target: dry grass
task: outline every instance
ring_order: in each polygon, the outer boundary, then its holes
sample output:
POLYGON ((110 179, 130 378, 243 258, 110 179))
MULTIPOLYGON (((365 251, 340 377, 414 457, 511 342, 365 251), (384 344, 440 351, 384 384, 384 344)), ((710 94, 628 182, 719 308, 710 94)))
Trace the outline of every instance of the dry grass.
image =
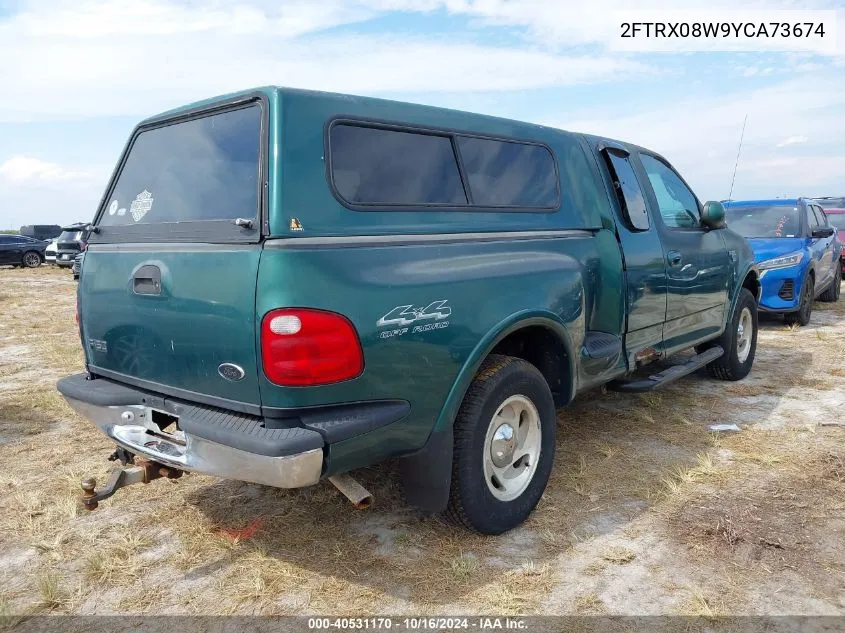
POLYGON ((54 391, 55 379, 80 369, 81 355, 74 341, 73 283, 67 271, 0 271, 0 349, 0 504, 0 613, 64 612, 301 614, 306 613, 584 613, 636 612, 639 602, 626 603, 620 588, 630 577, 637 599, 651 601, 658 611, 710 615, 754 610, 770 589, 759 561, 774 573, 797 573, 780 579, 797 594, 806 582, 821 600, 832 600, 833 587, 845 577, 845 554, 833 544, 845 541, 842 429, 815 425, 836 407, 835 395, 845 388, 841 360, 845 351, 845 303, 821 307, 811 326, 794 330, 777 323, 763 325, 754 373, 742 383, 718 383, 699 376, 683 380, 659 393, 636 396, 599 392, 586 394, 559 414, 557 458, 550 484, 538 508, 522 528, 498 538, 479 537, 417 513, 403 503, 391 463, 357 473, 379 504, 360 515, 327 483, 299 491, 284 491, 197 475, 123 489, 92 515, 78 508, 77 487, 82 474, 107 477, 109 443, 69 409, 54 391), (738 435, 708 434, 706 425, 734 421, 744 428, 738 435), (48 315, 34 323, 21 308, 35 303, 48 315), (636 582, 645 569, 654 582, 636 582), (680 572, 690 580, 674 582, 680 572))
POLYGON ((614 564, 620 565, 628 563, 632 561, 636 558, 635 552, 625 547, 616 545, 608 547, 601 552, 601 556, 604 560, 614 564))

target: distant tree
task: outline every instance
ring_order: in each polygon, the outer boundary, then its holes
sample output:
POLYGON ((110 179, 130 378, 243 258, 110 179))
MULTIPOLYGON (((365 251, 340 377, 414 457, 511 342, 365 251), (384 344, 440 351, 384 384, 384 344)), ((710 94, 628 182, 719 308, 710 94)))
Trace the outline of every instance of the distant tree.
POLYGON ((0 229, 0 234, 18 234, 21 232, 17 229, 2 229, 1 231, 0 229))

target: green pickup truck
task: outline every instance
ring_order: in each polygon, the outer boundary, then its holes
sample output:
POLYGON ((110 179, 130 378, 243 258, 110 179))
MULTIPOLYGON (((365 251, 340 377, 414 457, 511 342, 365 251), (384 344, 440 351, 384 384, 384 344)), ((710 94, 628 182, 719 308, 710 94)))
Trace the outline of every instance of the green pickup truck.
POLYGON ((363 506, 368 499, 348 472, 396 457, 408 501, 427 512, 439 512, 470 529, 494 535, 515 527, 532 512, 547 485, 555 451, 556 411, 584 391, 604 385, 623 391, 650 390, 706 366, 717 379, 739 380, 750 372, 756 347, 758 275, 750 247, 724 225, 724 210, 718 202, 702 204, 668 161, 651 151, 618 141, 487 116, 368 98, 272 87, 211 99, 145 120, 133 132, 95 216, 78 291, 78 317, 87 370, 57 383, 65 399, 118 444, 113 458, 124 462, 103 489, 85 480, 83 498, 90 509, 123 485, 194 471, 282 488, 308 487, 326 477, 363 506), (679 363, 639 368, 688 349, 679 363))

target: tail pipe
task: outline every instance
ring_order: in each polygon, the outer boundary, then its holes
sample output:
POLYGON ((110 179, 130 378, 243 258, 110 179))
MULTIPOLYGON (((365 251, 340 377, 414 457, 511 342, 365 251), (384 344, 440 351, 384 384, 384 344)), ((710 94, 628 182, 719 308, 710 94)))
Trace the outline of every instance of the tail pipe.
POLYGON ((369 508, 373 504, 374 499, 372 494, 358 482, 348 474, 342 474, 329 477, 329 481, 345 496, 349 499, 357 509, 362 510, 369 508))

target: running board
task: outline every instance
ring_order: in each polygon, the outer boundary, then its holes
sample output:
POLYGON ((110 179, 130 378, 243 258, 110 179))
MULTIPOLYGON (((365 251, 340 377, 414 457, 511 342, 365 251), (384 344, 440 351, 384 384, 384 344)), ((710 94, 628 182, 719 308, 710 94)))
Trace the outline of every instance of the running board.
POLYGON ((659 373, 652 375, 647 378, 627 381, 615 381, 607 385, 609 389, 621 392, 640 392, 649 391, 661 387, 682 377, 692 373, 724 355, 724 349, 720 346, 715 346, 690 358, 684 363, 672 366, 659 373))

